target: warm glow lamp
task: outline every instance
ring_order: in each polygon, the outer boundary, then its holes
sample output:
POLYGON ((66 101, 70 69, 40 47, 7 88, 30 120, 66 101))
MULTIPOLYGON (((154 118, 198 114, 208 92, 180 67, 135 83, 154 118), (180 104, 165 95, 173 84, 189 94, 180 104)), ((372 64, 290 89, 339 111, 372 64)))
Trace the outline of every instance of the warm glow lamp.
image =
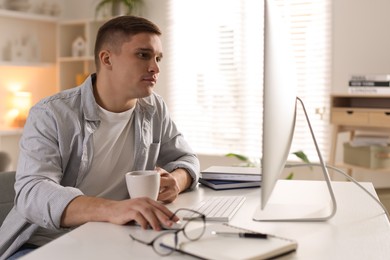
POLYGON ((12 118, 12 127, 23 127, 26 121, 32 102, 32 95, 30 92, 20 91, 15 91, 11 97, 10 104, 11 109, 8 114, 10 118, 11 116, 12 118))

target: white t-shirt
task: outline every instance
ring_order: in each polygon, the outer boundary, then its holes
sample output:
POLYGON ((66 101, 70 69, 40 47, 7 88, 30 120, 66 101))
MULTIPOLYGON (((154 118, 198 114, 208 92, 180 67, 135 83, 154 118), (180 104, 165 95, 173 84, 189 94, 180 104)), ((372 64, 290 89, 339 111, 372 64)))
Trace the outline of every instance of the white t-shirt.
POLYGON ((134 108, 121 113, 113 113, 99 107, 99 116, 101 120, 100 127, 93 133, 93 140, 94 148, 92 165, 90 170, 81 182, 78 187, 85 195, 100 197, 117 200, 128 198, 128 193, 125 180, 125 173, 131 170, 134 162, 134 133, 133 116, 134 108))
MULTIPOLYGON (((125 180, 125 173, 131 170, 134 160, 133 148, 134 146, 134 133, 133 116, 134 108, 121 113, 112 113, 99 107, 99 114, 101 121, 100 125, 93 135, 94 149, 93 159, 91 168, 78 187, 85 195, 100 197, 116 200, 122 200, 129 197, 125 180)), ((42 245, 63 234, 62 231, 47 230, 39 227, 32 237, 27 242, 37 245, 42 245)))

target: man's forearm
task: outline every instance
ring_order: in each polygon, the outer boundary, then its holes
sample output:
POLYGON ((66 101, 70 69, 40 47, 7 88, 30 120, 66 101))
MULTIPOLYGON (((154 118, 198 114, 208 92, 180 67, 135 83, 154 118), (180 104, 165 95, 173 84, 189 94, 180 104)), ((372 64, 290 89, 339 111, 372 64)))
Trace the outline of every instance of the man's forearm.
POLYGON ((68 204, 63 213, 61 221, 61 226, 66 228, 69 227, 79 226, 80 225, 90 221, 98 221, 103 222, 108 221, 110 212, 109 209, 110 205, 115 202, 106 199, 84 196, 78 196, 68 204))

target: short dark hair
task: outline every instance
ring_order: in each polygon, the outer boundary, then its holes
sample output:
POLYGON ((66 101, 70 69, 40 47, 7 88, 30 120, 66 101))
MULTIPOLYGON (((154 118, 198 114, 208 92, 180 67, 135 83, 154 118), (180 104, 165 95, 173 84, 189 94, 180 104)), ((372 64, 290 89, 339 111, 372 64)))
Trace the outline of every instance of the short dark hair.
POLYGON ((161 32, 157 25, 146 19, 141 17, 133 16, 119 16, 108 21, 99 28, 96 39, 95 44, 94 54, 96 69, 98 72, 100 68, 99 59, 99 53, 102 49, 104 45, 109 44, 115 49, 120 47, 128 38, 139 33, 143 33, 145 32, 152 33, 157 35, 161 35, 161 32))

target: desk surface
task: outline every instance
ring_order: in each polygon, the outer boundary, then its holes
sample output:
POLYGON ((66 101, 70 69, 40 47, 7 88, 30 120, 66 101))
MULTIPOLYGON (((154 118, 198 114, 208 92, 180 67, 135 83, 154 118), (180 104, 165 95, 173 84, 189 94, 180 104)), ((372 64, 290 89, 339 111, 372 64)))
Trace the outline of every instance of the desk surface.
MULTIPOLYGON (((194 191, 181 194, 178 199, 168 206, 172 209, 183 207, 188 207, 199 202, 206 196, 219 195, 244 195, 247 199, 229 224, 241 227, 294 239, 299 243, 297 251, 279 259, 389 259, 390 253, 390 227, 388 219, 378 204, 371 199, 368 195, 351 182, 333 182, 338 208, 336 215, 330 220, 326 222, 305 222, 301 223, 285 222, 253 222, 252 218, 254 211, 259 202, 260 192, 259 188, 216 191, 200 186, 194 191)), ((92 222, 81 226, 23 258, 24 260, 46 259, 161 259, 154 252, 152 248, 131 240, 128 235, 134 227, 117 225, 106 223, 96 223, 92 222)), ((178 253, 174 254, 163 259, 182 259, 186 257, 178 253)), ((290 181, 310 186, 314 181, 290 181)), ((364 187, 375 193, 373 186, 369 183, 363 183, 364 187)))

